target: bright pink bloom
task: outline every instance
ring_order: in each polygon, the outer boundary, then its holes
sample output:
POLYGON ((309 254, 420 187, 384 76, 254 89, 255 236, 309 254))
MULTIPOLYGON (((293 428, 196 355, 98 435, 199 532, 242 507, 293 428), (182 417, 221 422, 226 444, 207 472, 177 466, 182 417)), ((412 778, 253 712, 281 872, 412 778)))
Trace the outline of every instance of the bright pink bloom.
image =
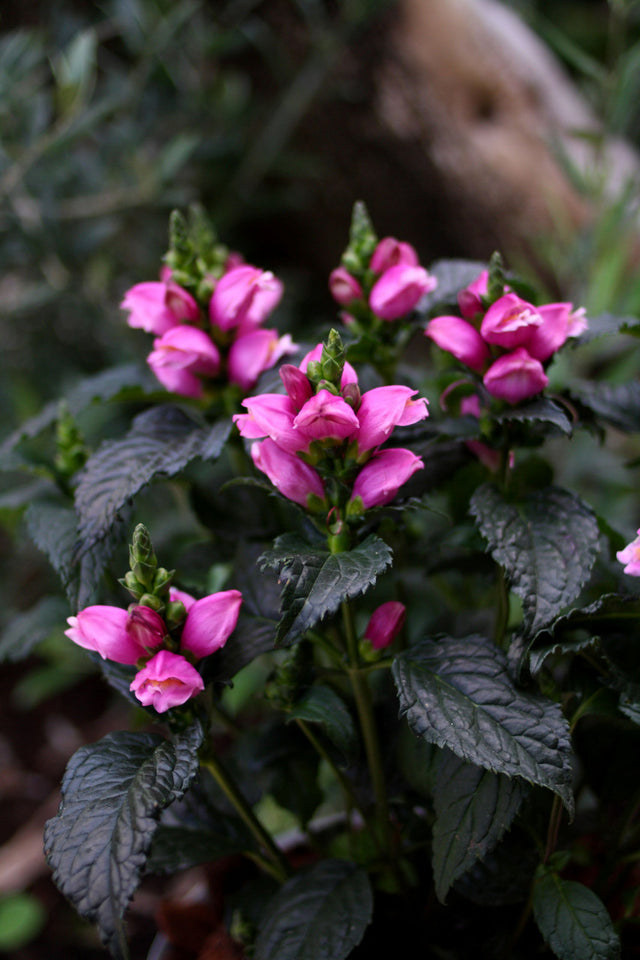
POLYGON ((437 284, 436 278, 429 275, 424 267, 399 264, 391 267, 383 273, 372 288, 369 298, 369 305, 373 313, 385 320, 393 320, 411 312, 416 306, 424 294, 434 289, 437 284))
POLYGON ((530 355, 541 361, 545 361, 564 344, 569 337, 577 336, 588 327, 583 308, 574 312, 572 303, 555 303, 542 306, 536 309, 543 319, 543 323, 535 329, 526 344, 526 348, 530 355))
POLYGON ((249 265, 236 267, 225 274, 216 285, 209 305, 210 321, 222 330, 227 331, 237 327, 244 333, 259 327, 280 301, 284 285, 271 273, 249 265))
MULTIPOLYGON (((320 362, 324 345, 321 343, 315 347, 304 357, 299 365, 299 369, 304 373, 306 373, 309 362, 320 362)), ((340 387, 343 388, 349 383, 357 383, 358 379, 356 371, 347 360, 344 365, 343 371, 341 379, 340 387)))
POLYGON ((159 336, 183 322, 195 322, 199 319, 200 313, 197 303, 188 292, 178 285, 167 280, 141 283, 129 289, 125 295, 120 307, 131 312, 126 322, 133 328, 140 328, 159 336))
POLYGON ((255 466, 265 474, 276 488, 286 497, 304 507, 309 507, 308 497, 312 495, 324 500, 325 492, 321 479, 315 470, 295 455, 287 452, 270 439, 265 439, 260 443, 252 444, 251 453, 255 466))
POLYGON ((310 399, 313 394, 313 389, 306 374, 297 367, 291 364, 283 364, 280 368, 279 373, 288 395, 291 400, 296 411, 299 411, 304 404, 310 399))
POLYGON ((505 400, 513 405, 542 391, 548 385, 548 379, 539 360, 531 357, 524 348, 521 347, 497 359, 486 372, 483 381, 486 388, 492 396, 505 400))
POLYGON ((369 267, 374 273, 379 274, 384 272, 393 266, 402 265, 419 266, 419 259, 416 250, 408 243, 399 241, 392 237, 386 237, 379 242, 370 260, 369 267))
POLYGON ((353 409, 341 396, 337 396, 325 389, 322 389, 304 404, 294 420, 294 427, 302 432, 304 436, 312 440, 335 440, 342 441, 352 436, 359 429, 359 420, 353 409))
POLYGON ((365 509, 389 503, 395 496, 399 488, 418 470, 424 467, 422 459, 405 448, 392 448, 379 451, 366 463, 358 475, 354 484, 351 500, 361 496, 365 509))
POLYGON ((294 421, 296 410, 289 396, 269 393, 247 398, 242 403, 248 410, 248 414, 237 414, 232 417, 244 439, 255 439, 270 437, 284 450, 291 453, 309 450, 310 439, 294 427, 294 421))
POLYGON ((480 373, 484 370, 490 357, 489 349, 479 332, 468 321, 455 316, 441 316, 431 320, 426 327, 425 335, 431 339, 442 349, 450 353, 457 359, 473 370, 480 373))
POLYGON ((167 633, 166 627, 163 619, 155 610, 143 605, 133 605, 129 607, 126 627, 128 634, 132 637, 143 653, 147 653, 162 644, 167 633))
POLYGON ((481 324, 480 333, 487 342, 509 349, 527 344, 534 332, 536 327, 542 326, 544 321, 536 307, 512 293, 508 293, 493 303, 486 312, 481 324))
POLYGON ((414 424, 428 416, 427 402, 425 398, 412 399, 419 392, 403 385, 391 385, 373 388, 363 394, 357 413, 359 428, 357 436, 358 452, 362 453, 380 445, 390 436, 396 426, 404 426, 414 424))
POLYGON ((147 361, 158 379, 168 390, 185 396, 200 397, 203 389, 199 376, 215 377, 220 369, 220 357, 217 349, 207 334, 197 328, 188 326, 179 326, 171 329, 160 338, 154 341, 154 350, 147 356, 147 361))
POLYGON ((473 320, 478 313, 484 313, 484 307, 481 297, 488 295, 488 270, 483 270, 476 279, 459 293, 457 298, 459 307, 463 317, 469 320, 473 320))
POLYGON ((364 633, 364 639, 369 640, 374 649, 383 649, 390 645, 399 633, 403 626, 406 618, 406 607, 398 601, 389 601, 378 607, 372 615, 364 633))
POLYGON ((86 608, 74 616, 68 618, 69 629, 64 632, 66 636, 81 647, 99 653, 102 658, 125 664, 134 664, 148 652, 137 640, 135 631, 128 630, 129 616, 127 610, 106 605, 94 605, 86 608))
POLYGON ((197 600, 190 594, 184 591, 178 589, 172 586, 169 591, 169 598, 170 602, 181 602, 184 606, 186 611, 188 612, 190 608, 197 600))
POLYGON ((363 295, 363 291, 359 282, 343 267, 338 267, 331 272, 329 279, 329 289, 335 301, 340 305, 347 306, 355 300, 361 299, 363 295))
POLYGON ((635 540, 626 546, 623 550, 616 553, 617 560, 625 565, 624 570, 625 573, 633 576, 640 576, 640 528, 637 532, 638 535, 635 540))
POLYGON ((297 347, 293 342, 289 334, 279 338, 276 330, 256 329, 238 337, 232 344, 228 356, 228 374, 230 382, 238 384, 243 390, 248 390, 253 387, 262 372, 273 367, 283 355, 297 352, 297 347))
POLYGON ((181 635, 181 648, 190 652, 198 658, 208 656, 221 648, 235 629, 243 596, 238 590, 228 590, 216 593, 197 600, 188 607, 188 611, 181 635))
POLYGON ((149 660, 145 666, 138 672, 129 688, 144 706, 151 706, 159 713, 163 713, 175 706, 181 705, 204 689, 204 683, 198 671, 181 655, 162 650, 149 660))

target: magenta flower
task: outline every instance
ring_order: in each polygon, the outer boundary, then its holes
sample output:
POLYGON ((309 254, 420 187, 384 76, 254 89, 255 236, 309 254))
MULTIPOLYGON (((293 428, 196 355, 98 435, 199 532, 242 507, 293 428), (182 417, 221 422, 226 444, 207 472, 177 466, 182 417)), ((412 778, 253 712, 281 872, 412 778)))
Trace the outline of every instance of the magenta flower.
POLYGON ((181 649, 189 651, 198 658, 208 656, 221 648, 235 629, 243 596, 238 590, 228 590, 212 594, 190 604, 181 635, 181 649))
POLYGON ((158 380, 169 390, 184 396, 201 397, 203 388, 199 376, 215 377, 220 369, 220 354, 208 335, 193 326, 179 326, 171 329, 160 338, 154 341, 154 349, 146 359, 158 380))
POLYGON ((390 601, 381 605, 374 611, 364 632, 364 639, 369 640, 374 649, 380 650, 390 645, 399 633, 403 626, 406 618, 406 607, 398 601, 390 601))
POLYGON ((338 267, 331 272, 329 279, 329 289, 335 301, 342 306, 347 306, 355 300, 360 300, 363 296, 363 290, 357 279, 350 274, 344 267, 338 267))
POLYGON ((360 471, 354 483, 351 500, 360 497, 365 509, 389 503, 395 496, 399 488, 418 470, 425 468, 422 459, 405 448, 392 448, 376 452, 360 471))
POLYGON ((624 564, 624 573, 634 576, 640 576, 640 528, 637 532, 638 535, 635 540, 626 546, 623 550, 616 553, 617 560, 624 564))
POLYGON ((269 437, 288 453, 308 450, 310 441, 300 430, 296 430, 293 426, 296 410, 289 396, 278 394, 264 394, 247 398, 241 403, 250 411, 246 414, 237 414, 232 417, 244 439, 257 439, 269 437))
POLYGON ((278 304, 283 293, 283 284, 271 273, 249 265, 235 267, 224 275, 215 286, 209 306, 210 321, 224 332, 238 327, 242 333, 246 333, 260 326, 278 304))
POLYGON ((140 283, 129 289, 125 295, 120 307, 131 312, 126 322, 133 328, 141 328, 160 337, 169 330, 183 322, 192 323, 199 319, 200 311, 194 298, 183 288, 169 280, 140 283))
POLYGON ((360 454, 381 445, 391 434, 396 426, 410 425, 428 417, 427 402, 425 398, 412 399, 418 391, 398 384, 373 388, 363 394, 357 413, 359 428, 357 436, 358 450, 360 454))
POLYGON ((459 307, 463 317, 469 320, 473 320, 478 314, 484 312, 484 306, 481 298, 488 294, 488 270, 483 270, 474 281, 461 291, 459 293, 457 298, 459 307))
POLYGON ((386 237, 379 241, 369 263, 370 270, 378 275, 392 267, 400 265, 419 266, 419 259, 416 250, 408 243, 399 241, 392 237, 386 237))
POLYGON ((69 629, 64 632, 66 636, 81 647, 99 653, 102 658, 129 665, 134 664, 162 642, 165 633, 163 621, 155 612, 145 607, 134 607, 131 615, 127 610, 107 605, 94 605, 86 608, 74 616, 68 618, 69 629), (147 617, 147 613, 155 616, 147 617))
POLYGON ((526 348, 529 354, 540 361, 545 361, 564 344, 569 337, 577 336, 587 328, 587 322, 584 309, 574 311, 572 303, 554 303, 540 306, 537 310, 544 322, 534 330, 526 344, 526 348))
POLYGON ((399 264, 391 267, 383 273, 372 288, 369 298, 369 305, 374 314, 385 320, 393 320, 411 312, 416 306, 424 294, 434 289, 438 281, 428 273, 423 267, 404 264, 399 264))
POLYGON ((490 357, 489 349, 479 332, 468 321, 455 316, 441 316, 431 320, 425 330, 425 335, 431 339, 442 349, 451 354, 471 369, 479 373, 483 372, 490 357))
POLYGON ((314 469, 292 453, 288 453, 272 440, 268 438, 259 443, 253 444, 251 448, 252 459, 256 467, 267 475, 272 484, 286 497, 306 508, 310 507, 309 497, 314 496, 324 501, 325 493, 321 479, 314 469))
POLYGON ((293 421, 294 428, 300 431, 308 440, 331 440, 342 441, 352 436, 359 429, 359 419, 354 412, 353 408, 341 397, 333 394, 325 389, 321 389, 305 403, 293 421))
POLYGON ((130 685, 130 689, 144 706, 151 706, 159 713, 163 713, 175 706, 181 705, 204 689, 204 683, 199 673, 183 656, 162 649, 138 672, 130 685))
POLYGON ((526 345, 532 336, 536 328, 543 324, 543 318, 537 308, 522 299, 513 293, 507 293, 492 304, 487 311, 482 321, 480 331, 483 338, 489 343, 497 345, 509 350, 519 346, 526 345))
POLYGON ((297 349, 297 345, 293 343, 290 334, 279 338, 276 330, 256 329, 238 337, 232 344, 228 356, 228 374, 230 382, 238 384, 243 390, 249 390, 254 386, 262 372, 274 366, 280 358, 286 354, 295 353, 297 349))
POLYGON ((181 602, 185 608, 188 613, 190 608, 197 600, 190 594, 171 586, 169 592, 169 596, 170 602, 181 602))
POLYGON ((280 368, 279 373, 289 397, 296 411, 299 411, 304 404, 310 399, 313 394, 313 389, 309 380, 305 373, 297 367, 291 364, 283 364, 280 368))
POLYGON ((521 347, 497 359, 486 372, 483 379, 485 387, 492 396, 505 400, 511 404, 516 404, 542 391, 548 385, 548 379, 539 360, 531 357, 524 348, 521 347))

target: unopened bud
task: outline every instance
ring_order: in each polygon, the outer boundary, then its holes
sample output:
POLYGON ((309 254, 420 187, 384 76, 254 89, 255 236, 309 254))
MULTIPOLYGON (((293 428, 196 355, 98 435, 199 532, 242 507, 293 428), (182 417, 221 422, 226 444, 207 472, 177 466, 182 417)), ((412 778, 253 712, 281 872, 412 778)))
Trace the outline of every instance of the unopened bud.
POLYGON ((144 525, 140 523, 135 527, 129 551, 130 567, 137 579, 148 589, 153 587, 157 564, 157 559, 154 553, 151 538, 148 531, 144 525))
POLYGON ((356 413, 359 408, 361 401, 361 392, 357 383, 353 382, 345 385, 342 390, 342 396, 346 403, 350 405, 356 413))
POLYGON ((119 582, 123 584, 133 597, 137 600, 145 593, 145 586, 138 580, 133 572, 128 571, 125 575, 119 582))
POLYGON ((323 378, 322 367, 320 362, 316 361, 310 361, 307 366, 306 372, 309 380, 314 386, 323 378))
POLYGON ((139 605, 142 606, 148 607, 156 611, 160 611, 164 606, 163 602, 161 599, 150 593, 143 593, 139 600, 139 605))
POLYGON ((180 601, 172 601, 166 604, 164 615, 166 623, 170 629, 180 624, 186 618, 186 609, 184 604, 180 601))
POLYGON ((505 281, 504 265, 500 253, 496 250, 490 258, 488 276, 487 299, 489 305, 493 303, 504 295, 505 281))
POLYGON ((158 595, 166 592, 170 587, 175 571, 175 570, 168 571, 166 568, 158 568, 155 573, 153 584, 153 592, 158 595))
POLYGON ((335 384, 339 384, 345 364, 345 354, 343 342, 338 331, 332 328, 329 333, 326 343, 323 346, 321 358, 321 369, 323 378, 335 384))

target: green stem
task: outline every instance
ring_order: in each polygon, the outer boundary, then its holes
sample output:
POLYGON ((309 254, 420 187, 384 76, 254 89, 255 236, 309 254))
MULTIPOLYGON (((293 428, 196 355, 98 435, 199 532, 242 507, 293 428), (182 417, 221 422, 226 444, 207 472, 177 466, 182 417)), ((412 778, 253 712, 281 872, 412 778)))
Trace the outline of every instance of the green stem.
POLYGON ((209 770, 227 798, 232 804, 243 821, 267 855, 267 860, 262 863, 279 882, 284 882, 290 874, 290 869, 286 859, 269 834, 256 817, 248 803, 229 773, 225 769, 215 755, 209 753, 201 759, 202 765, 209 770))
POLYGON ((554 798, 550 816, 547 837, 547 841, 543 861, 546 864, 555 850, 557 843, 562 814, 562 800, 556 795, 554 798))

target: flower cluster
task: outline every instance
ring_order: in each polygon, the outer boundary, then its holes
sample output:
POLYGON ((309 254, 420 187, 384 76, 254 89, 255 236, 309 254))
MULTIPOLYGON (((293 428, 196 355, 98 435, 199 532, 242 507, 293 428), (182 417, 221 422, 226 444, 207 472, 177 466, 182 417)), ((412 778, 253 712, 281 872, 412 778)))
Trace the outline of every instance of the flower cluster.
POLYGON ((416 250, 409 244, 390 237, 385 237, 377 243, 370 258, 364 258, 366 262, 354 263, 349 270, 344 264, 332 271, 329 280, 329 289, 337 303, 347 309, 343 317, 346 323, 353 322, 355 314, 359 319, 368 308, 374 316, 385 321, 393 321, 410 313, 418 304, 422 297, 436 287, 438 281, 420 265, 416 250))
POLYGON ((516 404, 541 392, 549 384, 544 365, 568 338, 579 336, 588 327, 583 309, 574 310, 573 305, 567 302, 547 304, 537 307, 506 288, 494 302, 489 301, 489 273, 485 270, 457 297, 461 316, 447 315, 436 317, 428 323, 424 334, 480 377, 488 394, 507 403, 516 404))
POLYGON ((253 462, 286 497, 317 513, 331 511, 337 520, 360 515, 365 509, 389 503, 412 474, 424 466, 419 456, 404 448, 380 449, 396 426, 413 424, 427 417, 427 400, 415 396, 417 392, 406 386, 394 385, 375 387, 361 394, 355 369, 343 358, 342 343, 336 331, 331 331, 327 344, 319 344, 296 366, 284 364, 279 371, 287 393, 255 396, 242 401, 248 412, 234 417, 242 437, 259 441, 251 446, 253 462))
POLYGON ((224 377, 245 392, 252 388, 263 371, 270 368, 284 355, 297 350, 289 334, 280 338, 276 329, 265 329, 261 326, 279 302, 283 289, 282 282, 271 273, 241 262, 236 254, 227 258, 222 276, 208 275, 206 284, 199 286, 209 295, 206 301, 198 301, 187 289, 175 282, 171 268, 164 266, 160 281, 140 283, 128 290, 120 306, 129 311, 128 324, 155 334, 153 349, 146 359, 155 375, 165 388, 180 395, 197 398, 202 397, 206 381, 224 377))

